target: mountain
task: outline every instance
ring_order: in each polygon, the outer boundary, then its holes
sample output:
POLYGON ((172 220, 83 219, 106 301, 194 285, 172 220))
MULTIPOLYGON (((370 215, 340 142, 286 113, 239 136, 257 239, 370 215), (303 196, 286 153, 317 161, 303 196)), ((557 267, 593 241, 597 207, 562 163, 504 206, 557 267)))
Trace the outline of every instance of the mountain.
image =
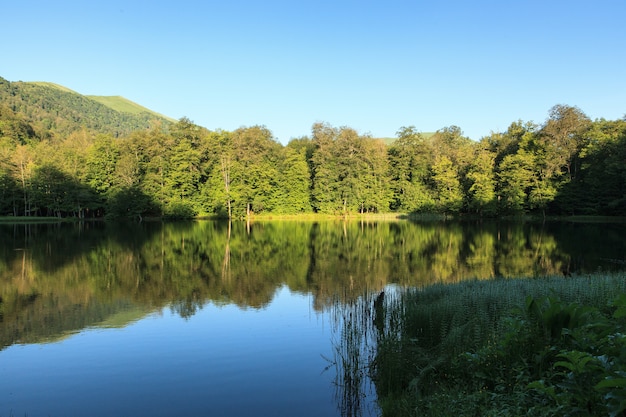
POLYGON ((135 130, 146 129, 159 125, 166 127, 176 121, 144 107, 120 96, 90 96, 82 95, 66 87, 48 82, 11 82, 0 77, 0 136, 9 136, 7 131, 14 133, 14 137, 27 138, 63 137, 73 132, 85 129, 97 133, 110 134, 117 137, 126 135, 135 130))
POLYGON ((150 113, 156 117, 166 119, 175 124, 176 120, 155 112, 121 96, 100 96, 90 95, 86 97, 96 101, 116 111, 134 114, 150 113))

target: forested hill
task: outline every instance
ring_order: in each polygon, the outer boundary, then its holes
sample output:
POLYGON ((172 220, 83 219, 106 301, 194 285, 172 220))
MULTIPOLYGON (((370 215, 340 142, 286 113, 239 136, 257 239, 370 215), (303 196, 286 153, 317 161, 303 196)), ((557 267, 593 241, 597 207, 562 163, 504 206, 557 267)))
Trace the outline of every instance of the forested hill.
POLYGON ((74 132, 85 129, 97 133, 109 134, 118 137, 126 135, 134 131, 152 128, 159 124, 166 126, 171 124, 172 120, 121 97, 84 96, 65 87, 51 83, 41 82, 11 82, 0 77, 0 126, 5 130, 17 130, 22 139, 34 138, 41 139, 52 137, 65 137, 74 132))
POLYGON ((555 104, 544 123, 513 121, 506 131, 495 132, 475 142, 464 135, 459 126, 444 127, 433 133, 422 133, 413 126, 400 127, 395 138, 377 139, 348 127, 334 127, 322 122, 313 124, 310 136, 293 139, 285 145, 276 141, 270 129, 262 125, 211 131, 183 117, 175 123, 120 97, 87 97, 50 83, 10 82, 0 78, 0 216, 123 217, 141 219, 145 216, 185 217, 210 216, 245 218, 258 214, 284 215, 314 213, 342 216, 360 213, 441 213, 453 215, 497 216, 526 214, 547 215, 626 215, 626 117, 618 120, 590 119, 579 107, 555 104))

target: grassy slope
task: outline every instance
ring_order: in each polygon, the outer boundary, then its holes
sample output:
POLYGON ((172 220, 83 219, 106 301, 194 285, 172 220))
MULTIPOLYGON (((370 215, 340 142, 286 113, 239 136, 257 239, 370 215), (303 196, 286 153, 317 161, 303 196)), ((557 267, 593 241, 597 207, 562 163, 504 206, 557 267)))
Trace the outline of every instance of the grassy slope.
MULTIPOLYGON (((133 114, 147 113, 167 119, 172 122, 176 122, 177 120, 153 111, 136 103, 121 96, 107 96, 85 95, 83 96, 106 106, 116 111, 133 114)), ((77 94, 81 94, 64 86, 50 82, 27 82, 30 84, 55 88, 62 91, 77 94)))
POLYGON ((145 112, 153 114, 160 117, 163 117, 173 122, 177 121, 176 120, 155 112, 136 103, 121 96, 102 96, 88 95, 87 98, 91 99, 100 103, 112 109, 120 112, 124 112, 134 114, 138 114, 145 112))
POLYGON ((27 82, 27 84, 40 85, 38 86, 50 87, 55 88, 62 91, 76 94, 80 94, 73 90, 61 85, 49 82, 27 82))

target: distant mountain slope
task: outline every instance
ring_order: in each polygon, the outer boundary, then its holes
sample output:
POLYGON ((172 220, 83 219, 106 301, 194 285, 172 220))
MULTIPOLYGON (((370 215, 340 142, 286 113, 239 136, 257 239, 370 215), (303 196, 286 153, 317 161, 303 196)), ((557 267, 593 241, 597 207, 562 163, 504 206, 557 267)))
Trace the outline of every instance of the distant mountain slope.
POLYGON ((46 82, 10 82, 0 77, 0 106, 4 107, 4 113, 12 112, 31 126, 37 137, 65 136, 75 131, 85 129, 99 133, 107 133, 116 136, 124 136, 135 130, 146 129, 159 124, 166 126, 171 124, 173 120, 143 107, 122 97, 85 96, 57 84, 46 82))
POLYGON ((121 96, 102 96, 88 95, 86 97, 96 101, 114 110, 138 115, 138 114, 147 113, 151 114, 159 118, 163 118, 175 123, 176 120, 155 112, 121 96))
POLYGON ((40 86, 57 88, 58 89, 62 91, 78 94, 77 92, 66 87, 61 85, 49 82, 29 82, 28 84, 40 85, 40 86))

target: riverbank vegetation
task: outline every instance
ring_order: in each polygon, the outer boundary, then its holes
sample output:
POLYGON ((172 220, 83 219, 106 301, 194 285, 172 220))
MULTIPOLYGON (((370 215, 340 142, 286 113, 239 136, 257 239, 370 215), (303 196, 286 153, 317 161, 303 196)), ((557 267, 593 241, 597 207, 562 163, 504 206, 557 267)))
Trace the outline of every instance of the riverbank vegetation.
POLYGON ((313 213, 336 216, 366 213, 434 213, 453 215, 501 216, 531 213, 539 215, 626 215, 626 120, 590 120, 578 107, 554 105, 544 123, 515 121, 505 130, 474 141, 464 136, 460 128, 453 125, 425 135, 413 126, 401 127, 393 141, 380 140, 346 127, 334 127, 324 123, 314 123, 310 136, 292 139, 287 145, 279 144, 266 126, 242 127, 233 131, 209 130, 183 118, 176 123, 156 119, 139 130, 111 129, 122 123, 120 118, 133 116, 82 96, 45 84, 11 83, 0 78, 0 215, 91 218, 101 217, 142 219, 147 216, 190 218, 200 216, 242 218, 267 214, 276 216, 313 213), (80 109, 95 109, 83 114, 80 109))
POLYGON ((384 416, 510 416, 529 415, 538 416, 571 415, 592 416, 623 415, 626 405, 626 278, 622 273, 613 275, 597 274, 567 278, 507 279, 492 281, 469 281, 452 285, 436 285, 386 294, 386 299, 375 315, 374 323, 377 333, 372 375, 384 416))

